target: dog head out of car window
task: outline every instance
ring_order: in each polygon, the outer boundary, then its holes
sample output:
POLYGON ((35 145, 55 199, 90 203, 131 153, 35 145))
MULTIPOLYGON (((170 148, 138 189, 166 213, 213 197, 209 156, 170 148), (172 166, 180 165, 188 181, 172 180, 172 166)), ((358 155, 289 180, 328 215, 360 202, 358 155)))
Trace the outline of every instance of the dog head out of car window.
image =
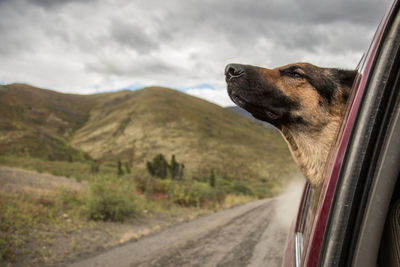
POLYGON ((333 68, 323 68, 307 63, 295 63, 271 69, 248 65, 236 64, 226 65, 225 72, 228 93, 233 102, 253 115, 257 119, 270 123, 281 131, 288 144, 294 158, 300 167, 303 173, 312 184, 316 185, 321 183, 323 171, 327 157, 343 116, 349 93, 357 72, 352 70, 345 70, 333 68))

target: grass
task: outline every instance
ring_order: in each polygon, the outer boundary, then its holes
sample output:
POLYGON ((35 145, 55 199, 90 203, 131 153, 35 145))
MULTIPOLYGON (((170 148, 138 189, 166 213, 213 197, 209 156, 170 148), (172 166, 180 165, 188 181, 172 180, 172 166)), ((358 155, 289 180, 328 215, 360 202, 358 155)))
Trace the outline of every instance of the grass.
MULTIPOLYGON (((47 173, 52 174, 58 176, 70 177, 75 179, 78 181, 86 180, 91 177, 92 167, 93 162, 91 161, 70 162, 66 161, 60 161, 48 160, 40 158, 35 158, 27 156, 10 155, 4 155, 0 157, 0 165, 3 165, 36 171, 40 173, 47 173)), ((98 171, 103 174, 110 175, 116 173, 115 168, 116 164, 113 163, 101 164, 98 171)))
MULTIPOLYGON (((98 174, 89 174, 90 163, 78 162, 61 162, 12 156, 1 156, 0 164, 9 165, 39 170, 51 173, 55 172, 66 174, 73 179, 86 181, 83 183, 76 183, 81 187, 72 187, 44 188, 40 190, 24 189, 24 185, 19 185, 17 189, 8 192, 0 191, 0 265, 11 263, 16 266, 23 266, 27 264, 34 266, 39 266, 56 262, 66 255, 82 252, 96 245, 104 243, 104 236, 113 236, 112 232, 103 227, 95 233, 92 229, 105 221, 119 222, 128 221, 141 217, 164 216, 178 218, 185 220, 204 213, 222 209, 245 202, 256 199, 256 195, 241 188, 237 189, 233 182, 217 175, 212 187, 207 177, 201 180, 197 180, 188 173, 180 182, 169 178, 162 180, 150 176, 145 169, 132 168, 132 173, 118 176, 116 164, 102 164, 98 174), (55 245, 65 239, 68 243, 62 251, 55 245), (93 231, 89 234, 82 234, 82 231, 93 231)), ((160 230, 158 226, 144 232, 149 233, 155 229, 160 230)), ((136 237, 143 234, 135 234, 136 237)))
MULTIPOLYGON (((29 193, 10 194, 2 193, 0 197, 0 248, 1 262, 12 262, 18 258, 31 259, 33 263, 46 262, 47 255, 46 248, 51 247, 57 232, 71 232, 83 226, 86 222, 79 219, 81 215, 81 205, 69 201, 71 197, 66 201, 66 192, 50 192, 38 195, 29 193), (69 223, 65 223, 68 218, 69 223)), ((67 194, 79 194, 74 191, 67 194)))

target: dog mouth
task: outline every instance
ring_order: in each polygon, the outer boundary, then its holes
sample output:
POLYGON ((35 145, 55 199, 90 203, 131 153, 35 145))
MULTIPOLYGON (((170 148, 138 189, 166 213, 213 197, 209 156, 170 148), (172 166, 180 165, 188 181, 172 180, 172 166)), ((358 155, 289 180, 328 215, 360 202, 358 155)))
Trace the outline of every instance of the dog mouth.
POLYGON ((276 121, 277 120, 282 117, 282 113, 281 115, 278 111, 271 110, 273 109, 267 107, 254 104, 253 104, 242 97, 236 94, 231 94, 230 96, 232 100, 235 104, 251 113, 255 118, 268 122, 276 121))
POLYGON ((279 117, 280 119, 280 115, 269 110, 265 110, 265 114, 270 118, 274 120, 278 119, 279 117))
POLYGON ((239 106, 239 107, 244 108, 245 108, 246 104, 246 102, 243 98, 238 95, 234 94, 231 94, 230 96, 233 102, 239 106))

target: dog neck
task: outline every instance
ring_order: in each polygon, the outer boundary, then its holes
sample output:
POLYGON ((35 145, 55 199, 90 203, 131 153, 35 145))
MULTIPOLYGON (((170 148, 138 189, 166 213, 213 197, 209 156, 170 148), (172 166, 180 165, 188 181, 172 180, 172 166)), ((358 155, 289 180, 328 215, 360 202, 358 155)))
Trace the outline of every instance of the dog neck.
POLYGON ((307 132, 296 129, 296 130, 290 128, 282 127, 282 134, 288 144, 293 157, 300 168, 303 174, 306 178, 313 186, 317 186, 321 184, 328 155, 335 138, 341 120, 332 120, 319 130, 315 130, 312 132, 307 132))

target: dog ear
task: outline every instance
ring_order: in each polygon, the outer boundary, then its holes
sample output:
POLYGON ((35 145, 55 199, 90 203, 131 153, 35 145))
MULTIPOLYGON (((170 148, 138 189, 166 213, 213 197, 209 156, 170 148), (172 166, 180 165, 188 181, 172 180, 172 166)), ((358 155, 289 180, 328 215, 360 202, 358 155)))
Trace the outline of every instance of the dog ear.
POLYGON ((357 75, 357 71, 355 70, 338 70, 339 77, 339 81, 341 85, 347 86, 351 88, 355 79, 356 75, 357 75))

